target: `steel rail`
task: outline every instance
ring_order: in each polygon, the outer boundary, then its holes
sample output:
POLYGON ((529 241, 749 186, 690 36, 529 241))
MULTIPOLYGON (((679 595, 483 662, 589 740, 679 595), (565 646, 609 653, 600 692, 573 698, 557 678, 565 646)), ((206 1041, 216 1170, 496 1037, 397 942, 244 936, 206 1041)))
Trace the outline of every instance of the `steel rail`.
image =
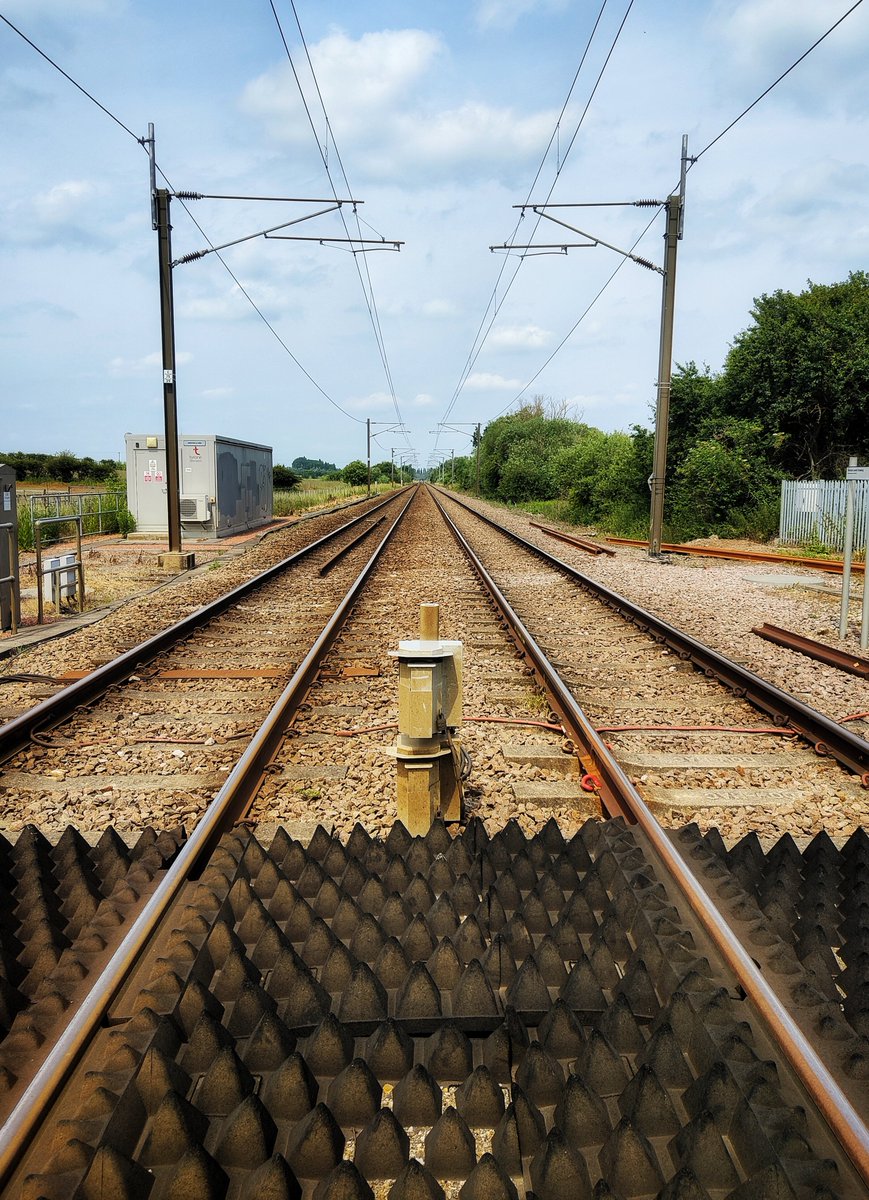
POLYGON ((224 832, 246 812, 257 791, 265 765, 271 760, 283 737, 288 724, 315 677, 321 663, 384 550, 400 524, 417 492, 413 490, 359 575, 337 607, 169 869, 35 1075, 0 1130, 0 1190, 5 1186, 27 1147, 47 1106, 52 1103, 124 984, 145 947, 184 883, 205 863, 224 832))
MULTIPOLYGON (((797 566, 824 571, 835 574, 843 574, 843 561, 818 559, 801 556, 790 556, 758 551, 746 551, 686 544, 661 543, 660 548, 661 552, 685 555, 691 555, 749 562, 762 562, 788 566, 797 566)), ((643 540, 611 537, 605 538, 610 544, 642 548, 648 548, 648 542, 643 540)), ((860 572, 864 571, 864 563, 854 562, 851 570, 860 572)))
POLYGON ((322 536, 256 576, 221 596, 64 688, 32 708, 0 726, 0 762, 26 748, 35 729, 55 725, 68 717, 76 708, 90 703, 110 688, 124 681, 143 664, 169 649, 321 547, 357 525, 396 499, 397 492, 331 532, 322 536))
POLYGON ((826 644, 772 624, 764 623, 753 628, 751 633, 796 652, 801 653, 825 664, 869 680, 869 660, 860 656, 826 644))
POLYGON ((681 658, 691 661, 708 675, 717 678, 754 706, 789 726, 811 743, 819 754, 828 754, 857 774, 863 786, 869 787, 869 742, 756 674, 615 592, 455 497, 450 495, 450 500, 519 545, 558 569, 637 627, 675 651, 681 658))
MULTIPOLYGON (((740 940, 639 793, 594 730, 572 695, 573 707, 583 716, 582 725, 591 731, 590 751, 606 772, 608 780, 618 781, 622 788, 621 798, 630 809, 632 821, 641 829, 667 874, 673 878, 698 920, 746 994, 817 1110, 865 1185, 869 1187, 869 1129, 788 1010, 744 948, 740 940)), ((456 538, 482 578, 488 574, 472 548, 436 498, 437 504, 456 538)), ((517 620, 517 633, 523 645, 534 641, 522 622, 517 620)), ((487 523, 500 528, 493 521, 451 497, 450 498, 487 523)), ((538 648, 551 676, 559 673, 538 648)), ((513 614, 511 606, 505 601, 504 615, 513 614)), ((493 593, 500 593, 492 580, 493 593)), ((525 543, 530 549, 537 550, 531 543, 525 543)))
POLYGON ((547 526, 535 521, 530 521, 531 527, 539 529, 550 537, 575 546, 595 555, 615 556, 615 551, 608 547, 588 539, 568 534, 560 530, 547 526))
POLYGON ((587 761, 582 763, 584 770, 596 776, 597 790, 606 811, 611 818, 619 816, 633 824, 632 805, 634 790, 627 775, 608 751, 599 735, 569 689, 466 539, 445 510, 438 497, 434 495, 435 502, 450 531, 483 584, 495 606, 507 623, 508 632, 520 651, 531 665, 575 745, 581 747, 587 761))

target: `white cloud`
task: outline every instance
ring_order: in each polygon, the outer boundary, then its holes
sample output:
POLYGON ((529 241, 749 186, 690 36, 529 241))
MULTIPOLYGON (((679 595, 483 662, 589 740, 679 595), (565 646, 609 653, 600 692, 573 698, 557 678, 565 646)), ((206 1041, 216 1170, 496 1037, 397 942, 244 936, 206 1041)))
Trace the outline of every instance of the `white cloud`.
POLYGON ((38 216, 47 221, 63 221, 73 216, 81 217, 83 203, 95 194, 96 188, 91 182, 80 180, 70 180, 56 185, 47 191, 36 196, 34 200, 34 208, 38 216))
MULTIPOLYGON (((360 412, 369 416, 373 413, 381 413, 385 410, 393 408, 392 396, 386 391, 375 391, 363 396, 357 396, 339 400, 342 407, 352 412, 360 412)), ((376 429, 371 433, 377 433, 376 429)))
POLYGON ((521 386, 520 380, 508 379, 496 373, 475 372, 469 375, 465 383, 465 390, 514 390, 521 386))
MULTIPOLYGON (((447 109, 427 94, 440 83, 433 69, 443 48, 440 39, 417 29, 364 34, 357 42, 342 33, 329 35, 310 50, 337 146, 353 146, 356 158, 353 176, 400 180, 405 187, 419 181, 418 173, 442 175, 460 168, 467 178, 510 175, 536 157, 549 138, 557 114, 554 109, 526 114, 512 108, 471 101, 447 109)), ((281 144, 310 145, 311 132, 290 67, 283 63, 248 83, 240 99, 242 110, 263 122, 268 135, 281 144)))
POLYGON ((566 7, 566 0, 478 0, 476 8, 476 22, 479 28, 510 28, 522 17, 539 9, 546 11, 562 9, 566 7))
MULTIPOLYGON (((310 54, 331 121, 345 127, 355 125, 353 114, 364 114, 360 126, 374 113, 387 111, 400 103, 411 87, 425 72, 443 48, 439 38, 420 29, 367 33, 355 41, 342 32, 333 33, 311 47, 310 54)), ((311 136, 308 127, 299 128, 296 121, 299 104, 298 89, 290 65, 283 63, 248 83, 241 98, 242 110, 265 121, 272 135, 282 141, 311 136)))
MULTIPOLYGON (((162 370, 162 352, 156 351, 138 358, 129 358, 118 356, 109 361, 109 372, 112 376, 121 378, 126 377, 140 376, 154 371, 158 372, 162 370)), ((176 357, 176 365, 181 366, 192 361, 193 355, 188 352, 177 352, 176 357)))
MULTIPOLYGON (((731 70, 735 67, 758 83, 766 86, 811 46, 845 12, 845 6, 834 12, 830 4, 819 4, 817 0, 745 0, 737 5, 720 4, 714 22, 725 43, 726 60, 731 70)), ((865 56, 869 48, 869 22, 863 12, 858 11, 844 21, 776 90, 777 97, 808 101, 811 97, 827 106, 856 82, 865 100, 865 56)))
POLYGON ((421 306, 421 311, 424 315, 434 317, 448 317, 457 314, 457 307, 453 302, 445 299, 434 299, 424 302, 421 306))
POLYGON ((425 393, 418 393, 410 403, 410 408, 419 409, 430 408, 436 403, 435 399, 432 395, 425 393))
POLYGON ((548 344, 551 340, 552 336, 551 332, 532 324, 521 326, 512 326, 496 330, 488 337, 488 345, 498 347, 517 347, 540 348, 548 344))

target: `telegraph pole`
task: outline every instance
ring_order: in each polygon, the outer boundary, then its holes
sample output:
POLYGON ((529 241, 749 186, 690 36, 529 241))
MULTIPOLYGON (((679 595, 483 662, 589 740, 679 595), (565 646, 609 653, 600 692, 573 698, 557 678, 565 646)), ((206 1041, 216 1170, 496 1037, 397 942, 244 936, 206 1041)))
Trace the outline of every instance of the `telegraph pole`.
POLYGON ((371 435, 371 422, 368 418, 366 421, 367 437, 367 496, 370 497, 371 493, 371 453, 370 449, 371 435))
POLYGON ((651 494, 649 554, 655 557, 659 555, 662 536, 672 365, 672 352, 675 298, 676 257, 682 209, 682 194, 668 196, 666 207, 665 258, 663 285, 653 464, 653 471, 649 481, 651 494))
POLYGON ((159 250, 159 278, 163 375, 163 386, 169 555, 181 554, 180 489, 176 389, 173 280, 172 269, 170 209, 170 192, 166 189, 155 189, 155 213, 159 250))
POLYGON ((525 204, 513 206, 522 210, 530 209, 538 216, 586 239, 582 242, 536 243, 521 245, 512 242, 490 247, 491 251, 526 251, 567 253, 568 249, 603 246, 642 266, 659 273, 663 278, 661 327, 659 349, 653 470, 648 482, 651 493, 649 555, 655 557, 660 555, 663 515, 672 366, 672 353, 675 295, 676 253, 677 245, 683 234, 685 187, 688 165, 696 161, 688 156, 688 137, 682 135, 680 185, 678 193, 668 196, 667 201, 647 200, 585 203, 581 204, 525 204), (633 252, 623 250, 552 215, 547 209, 582 207, 618 207, 626 204, 641 207, 663 207, 666 214, 664 267, 660 267, 633 252))
MULTIPOLYGON (((188 562, 181 561, 180 482, 178 447, 174 326, 173 272, 175 266, 191 263, 211 254, 260 237, 268 239, 317 242, 321 245, 345 243, 353 246, 353 254, 366 252, 367 247, 399 251, 404 242, 382 238, 363 238, 323 236, 302 236, 279 232, 309 220, 341 209, 344 204, 352 204, 354 213, 361 201, 354 199, 315 199, 292 197, 213 195, 187 191, 174 192, 181 201, 220 200, 323 204, 327 207, 219 245, 209 244, 208 248, 183 255, 179 260, 173 260, 171 255, 170 190, 157 188, 154 124, 148 123, 148 137, 137 139, 149 152, 152 227, 158 233, 165 434, 166 450, 167 518, 170 555, 177 556, 170 565, 182 568, 193 564, 193 554, 185 556, 188 562)), ((370 420, 368 424, 368 495, 371 489, 370 464, 370 420)))

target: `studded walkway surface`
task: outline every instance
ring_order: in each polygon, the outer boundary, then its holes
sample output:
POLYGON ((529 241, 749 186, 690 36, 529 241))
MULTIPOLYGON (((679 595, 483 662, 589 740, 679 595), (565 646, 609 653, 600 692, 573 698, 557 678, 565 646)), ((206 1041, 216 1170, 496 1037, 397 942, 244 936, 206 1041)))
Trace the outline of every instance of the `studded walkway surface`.
MULTIPOLYGON (((376 842, 359 825, 345 844, 319 828, 307 848, 280 829, 267 846, 245 830, 225 836, 204 873, 186 887, 4 1195, 35 1197, 354 1200, 358 1198, 496 1200, 632 1200, 783 1200, 863 1195, 730 978, 657 873, 641 838, 617 822, 589 822, 568 842, 553 821, 530 840, 512 823, 492 838, 474 821, 455 839, 438 823, 424 839, 412 839, 400 825, 376 842)), ((795 897, 800 866, 785 854, 777 869, 795 897)), ((863 1018, 847 1000, 854 1035, 863 1018)), ((841 919, 846 934, 860 917, 851 912, 841 919)), ((782 908, 789 919, 800 912, 796 899, 782 908)))

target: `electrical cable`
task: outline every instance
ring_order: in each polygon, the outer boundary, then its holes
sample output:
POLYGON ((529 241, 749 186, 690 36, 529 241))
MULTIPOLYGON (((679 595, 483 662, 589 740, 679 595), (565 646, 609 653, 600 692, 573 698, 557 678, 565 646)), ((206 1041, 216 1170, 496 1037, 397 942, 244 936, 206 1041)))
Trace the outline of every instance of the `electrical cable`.
MULTIPOLYGON (((619 272, 630 259, 624 256, 569 330, 530 379, 505 407, 495 414, 494 420, 503 415, 520 399, 554 358, 561 350, 604 293, 619 272)), ((631 253, 635 249, 648 232, 658 215, 657 211, 653 216, 631 246, 631 253)))
POLYGON ((720 140, 783 80, 849 16, 862 4, 863 0, 857 0, 854 4, 820 37, 798 58, 745 109, 734 119, 693 158, 694 164, 714 145, 720 140))
MULTIPOLYGON (((498 276, 493 294, 486 308, 480 329, 485 321, 485 315, 492 307, 492 316, 480 340, 478 331, 477 337, 444 416, 444 422, 448 419, 480 354, 497 317, 513 285, 526 256, 522 255, 499 302, 495 302, 498 284, 503 274, 503 266, 498 276)), ((547 194, 545 204, 550 199, 607 68, 633 6, 634 0, 630 0, 577 123, 563 158, 557 166, 554 178, 547 194)), ((600 11, 587 43, 577 75, 587 54, 604 9, 605 3, 600 11)), ((536 232, 542 218, 539 213, 530 237, 536 232)), ((512 244, 522 219, 521 215, 510 240, 512 244)), ((542 169, 542 164, 535 177, 535 184, 542 169)), ((529 203, 531 194, 530 189, 525 204, 529 203)), ((546 153, 553 143, 551 138, 546 153)), ((576 81, 575 76, 571 91, 576 81)))
POLYGON ((0 12, 0 19, 69 82, 131 137, 136 141, 141 143, 141 138, 137 135, 119 118, 82 86, 57 63, 28 37, 4 15, 0 12))
MULTIPOLYGON (((365 263, 365 279, 359 264, 358 255, 354 252, 353 257, 393 405, 397 421, 403 424, 386 348, 367 258, 363 255, 365 263)), ((313 117, 273 0, 268 0, 302 102, 330 185, 337 201, 337 193, 326 153, 320 143, 313 117)), ((327 129, 331 134, 331 125, 296 8, 294 0, 290 0, 291 7, 327 129)), ((340 154, 332 134, 332 142, 345 184, 352 194, 340 154)), ((351 237, 343 211, 338 212, 347 236, 351 237)), ((358 238, 362 236, 358 215, 356 213, 358 238)), ((407 444, 410 449, 407 432, 402 430, 407 444)))
MULTIPOLYGON (((299 361, 262 312, 221 255, 215 250, 213 243, 191 212, 184 200, 179 200, 185 211, 217 257, 238 289, 301 372, 329 403, 344 415, 359 424, 364 424, 363 420, 348 412, 332 398, 299 361)), ((79 91, 141 146, 145 148, 145 139, 136 134, 121 120, 81 85, 67 72, 19 29, 1 12, 0 19, 79 91)), ((155 164, 157 170, 166 183, 171 193, 175 194, 175 190, 163 171, 155 164)))
MULTIPOLYGON (((498 287, 507 268, 508 259, 506 255, 502 262, 492 290, 460 376, 460 380, 444 416, 444 421, 447 420, 470 373, 491 328, 491 321, 480 341, 480 336, 488 313, 494 304, 493 322, 501 305, 497 304, 498 287)), ((609 0, 603 0, 561 110, 526 197, 526 204, 530 199, 534 188, 538 181, 576 85, 598 27, 609 0)), ((524 213, 519 216, 509 239, 511 245, 524 218, 524 213)), ((502 304, 522 263, 516 265, 513 277, 502 297, 502 304)))
MULTIPOLYGON (((816 48, 849 16, 862 4, 863 0, 858 0, 790 66, 696 155, 692 156, 688 163, 688 170, 714 145, 718 142, 816 48)), ((492 418, 494 420, 506 413, 524 394, 559 352, 604 293, 627 260, 623 259, 609 277, 571 328, 540 367, 513 399, 492 418)), ((631 253, 649 231, 658 212, 650 221, 631 247, 631 253)))
MULTIPOLYGON (((179 199, 180 204, 207 243, 238 289, 248 302, 270 332, 301 372, 324 398, 331 405, 351 420, 359 424, 365 424, 364 420, 355 416, 344 408, 328 394, 301 363, 259 307, 218 250, 195 217, 184 200, 179 199)), ((170 192, 178 198, 169 180, 160 167, 156 166, 157 171, 166 183, 170 192)))

